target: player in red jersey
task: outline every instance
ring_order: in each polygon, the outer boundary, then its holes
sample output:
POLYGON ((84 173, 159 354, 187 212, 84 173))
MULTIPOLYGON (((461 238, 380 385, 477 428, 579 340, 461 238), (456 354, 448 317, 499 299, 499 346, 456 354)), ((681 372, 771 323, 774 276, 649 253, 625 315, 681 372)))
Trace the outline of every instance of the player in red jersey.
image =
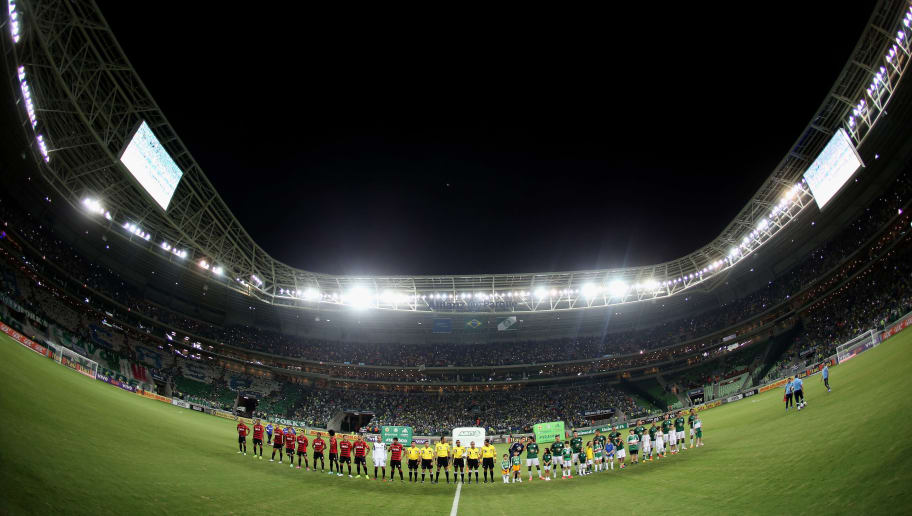
POLYGON ((313 443, 314 455, 313 453, 314 467, 314 471, 316 468, 317 460, 319 459, 321 467, 321 472, 324 471, 324 457, 325 443, 319 432, 313 443))
POLYGON ((284 440, 285 444, 285 455, 289 458, 290 468, 294 468, 294 458, 296 438, 294 430, 292 427, 287 427, 285 430, 284 440))
POLYGON ((342 475, 341 465, 338 460, 338 442, 335 436, 335 431, 331 429, 329 432, 329 462, 330 470, 329 474, 333 474, 337 469, 338 476, 342 475))
POLYGON ((279 463, 282 464, 282 449, 284 442, 283 440, 284 434, 280 427, 277 426, 273 438, 273 449, 271 457, 270 462, 274 462, 274 460, 277 450, 279 455, 279 463))
POLYGON ((357 478, 360 478, 360 473, 362 465, 363 465, 365 477, 369 479, 366 463, 367 443, 363 440, 363 436, 359 436, 353 444, 353 448, 355 453, 355 459, 357 478))
POLYGON ((307 457, 307 452, 308 440, 304 433, 303 428, 301 432, 297 437, 298 449, 297 447, 298 464, 297 469, 301 469, 302 456, 305 467, 305 469, 309 471, 309 465, 307 457))
POLYGON ((394 472, 398 469, 400 477, 400 482, 405 482, 401 468, 401 462, 402 454, 404 449, 401 443, 399 443, 398 438, 394 437, 389 449, 391 457, 390 466, 390 481, 394 480, 394 472))
POLYGON ((263 437, 265 428, 261 423, 259 419, 256 419, 253 428, 253 439, 254 457, 257 457, 257 446, 259 446, 259 459, 262 460, 263 448, 263 437))
POLYGON ((249 429, 246 425, 242 420, 238 420, 237 428, 238 434, 239 451, 236 453, 242 453, 246 456, 246 438, 249 429))
POLYGON ((342 464, 347 464, 348 472, 348 476, 352 479, 351 464, 351 455, 352 443, 347 440, 347 436, 343 434, 342 441, 338 443, 340 453, 339 464, 338 464, 340 471, 337 476, 342 476, 341 469, 342 464))

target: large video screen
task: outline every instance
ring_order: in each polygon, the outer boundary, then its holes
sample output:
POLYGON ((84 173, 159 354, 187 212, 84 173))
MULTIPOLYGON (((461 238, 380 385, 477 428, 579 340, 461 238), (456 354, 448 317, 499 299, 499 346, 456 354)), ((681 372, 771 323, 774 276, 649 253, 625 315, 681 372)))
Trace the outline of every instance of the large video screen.
POLYGON ((171 199, 181 179, 183 173, 152 132, 147 123, 143 121, 120 157, 121 162, 153 199, 161 206, 163 210, 167 210, 171 199))
POLYGON ((831 200, 863 164, 845 129, 840 128, 828 143, 805 173, 804 177, 814 197, 819 209, 823 209, 826 204, 831 200))

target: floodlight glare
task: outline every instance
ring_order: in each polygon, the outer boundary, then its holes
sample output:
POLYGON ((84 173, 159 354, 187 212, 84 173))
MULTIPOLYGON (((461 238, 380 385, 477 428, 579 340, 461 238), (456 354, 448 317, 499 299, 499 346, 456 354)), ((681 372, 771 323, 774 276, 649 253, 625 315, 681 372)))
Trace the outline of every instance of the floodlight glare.
POLYGON ((535 293, 535 297, 539 298, 540 299, 544 298, 547 294, 547 293, 545 289, 540 287, 541 288, 536 289, 535 293))
POLYGON ((618 298, 622 297, 627 293, 628 287, 626 283, 620 280, 614 280, 609 283, 608 288, 609 294, 613 297, 618 298))
POLYGON ((348 294, 346 297, 350 305, 357 308, 363 308, 368 306, 371 302, 372 297, 369 291, 364 287, 354 287, 348 294))
POLYGON ((584 297, 591 299, 597 295, 599 290, 597 286, 591 283, 587 283, 582 286, 581 290, 584 297))

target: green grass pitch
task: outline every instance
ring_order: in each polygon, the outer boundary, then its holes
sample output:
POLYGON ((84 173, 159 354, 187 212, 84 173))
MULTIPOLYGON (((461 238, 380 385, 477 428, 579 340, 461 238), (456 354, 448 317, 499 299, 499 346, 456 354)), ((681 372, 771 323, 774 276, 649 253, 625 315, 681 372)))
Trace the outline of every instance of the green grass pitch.
MULTIPOLYGON (((236 434, 233 422, 146 399, 90 379, 51 362, 2 336, 0 343, 0 443, 0 514, 94 513, 99 514, 294 514, 450 514, 456 489, 453 485, 383 483, 310 473, 236 454, 236 434)), ((912 508, 908 495, 912 480, 912 442, 904 436, 912 402, 909 379, 912 372, 912 330, 831 370, 833 391, 827 394, 818 376, 805 381, 808 409, 785 414, 779 390, 704 412, 705 448, 692 449, 664 460, 580 478, 508 485, 470 485, 462 488, 457 513, 467 515, 593 514, 597 512, 700 514, 904 513, 912 508)))

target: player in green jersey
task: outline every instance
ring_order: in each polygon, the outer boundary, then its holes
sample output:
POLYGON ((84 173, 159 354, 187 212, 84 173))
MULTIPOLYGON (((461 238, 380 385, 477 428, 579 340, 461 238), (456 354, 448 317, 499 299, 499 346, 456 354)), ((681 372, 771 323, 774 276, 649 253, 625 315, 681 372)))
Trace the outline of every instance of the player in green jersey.
MULTIPOLYGON (((624 439, 621 435, 619 431, 616 431, 617 436, 612 440, 612 442, 615 448, 615 456, 618 461, 620 470, 625 468, 626 451, 625 450, 624 439)), ((613 460, 612 463, 612 469, 614 469, 613 466, 613 460)))
POLYGON ((530 482, 532 479, 532 469, 533 465, 537 467, 538 471, 538 478, 543 480, 541 465, 538 456, 539 452, 539 448, 533 437, 531 437, 529 442, 526 447, 526 452, 527 454, 526 461, 530 482))
POLYGON ((687 419, 689 427, 690 440, 692 449, 694 446, 695 438, 695 434, 694 423, 697 418, 695 409, 691 409, 690 413, 687 419))
POLYGON ((618 448, 618 444, 621 438, 621 434, 615 425, 614 425, 608 435, 608 439, 614 447, 614 452, 611 458, 610 466, 613 471, 614 467, 615 459, 621 459, 620 461, 623 465, 623 456, 624 452, 623 447, 618 448), (622 453, 619 457, 618 453, 622 453))
POLYGON ((571 470, 572 462, 572 449, 568 446, 564 446, 562 452, 562 466, 563 464, 562 478, 572 478, 571 470))
POLYGON ((648 431, 650 446, 649 450, 644 450, 644 460, 653 461, 653 453, 655 453, 655 449, 656 435, 658 428, 654 421, 648 431))
POLYGON ((552 456, 550 448, 545 448, 541 459, 543 464, 544 470, 544 480, 549 481, 551 480, 552 456))
POLYGON ((677 442, 679 447, 680 451, 686 450, 685 427, 685 419, 683 411, 679 411, 674 421, 674 425, 675 429, 677 442))
POLYGON ((576 466, 578 475, 582 475, 585 465, 585 461, 584 452, 582 448, 583 443, 582 438, 578 437, 578 432, 574 430, 573 435, 570 441, 570 446, 572 454, 572 459, 576 466))
POLYGON ((665 414, 664 418, 662 421, 662 430, 665 437, 666 453, 675 453, 674 451, 676 440, 676 435, 673 431, 673 420, 671 420, 669 415, 665 414))
POLYGON ((565 447, 565 443, 560 440, 560 435, 555 435, 555 441, 552 443, 551 448, 553 459, 554 466, 553 471, 553 476, 556 476, 558 467, 560 467, 562 474, 563 472, 563 451, 565 447))
POLYGON ((601 434, 600 430, 596 430, 593 439, 593 444, 598 443, 599 445, 598 449, 601 453, 596 462, 596 470, 600 471, 604 468, 606 461, 604 455, 605 446, 607 441, 607 437, 601 434))

